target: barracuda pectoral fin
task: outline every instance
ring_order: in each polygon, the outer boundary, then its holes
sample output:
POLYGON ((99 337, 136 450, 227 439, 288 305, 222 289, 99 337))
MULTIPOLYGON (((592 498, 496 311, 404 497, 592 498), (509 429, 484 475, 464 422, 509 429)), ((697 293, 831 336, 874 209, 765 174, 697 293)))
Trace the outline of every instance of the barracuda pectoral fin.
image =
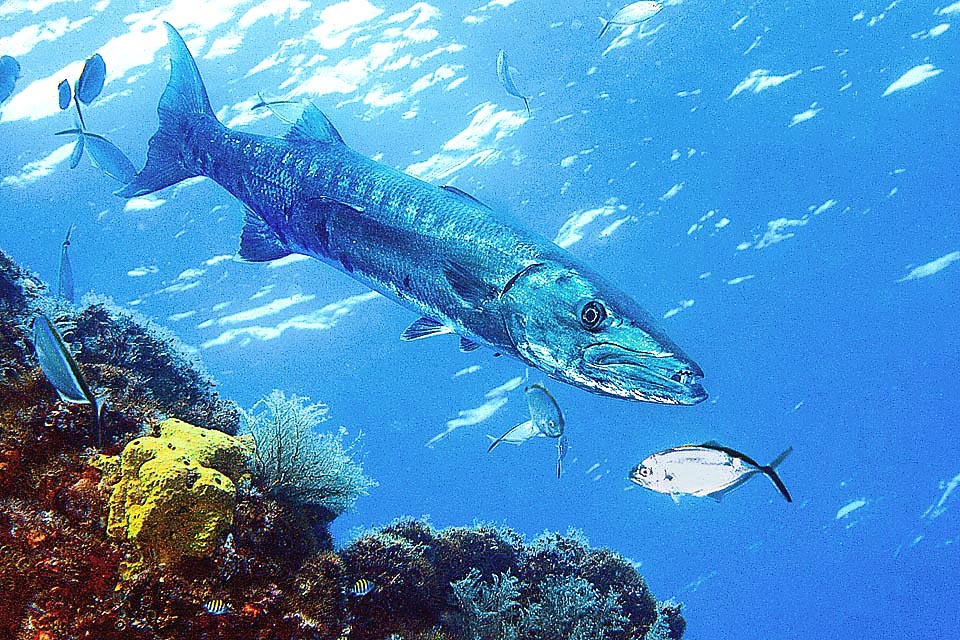
POLYGON ((401 340, 406 341, 411 341, 434 336, 453 333, 452 329, 433 319, 428 317, 421 317, 405 329, 400 336, 401 340))
POLYGON ((466 353, 474 351, 480 348, 481 345, 466 338, 461 337, 459 347, 460 351, 466 353))
POLYGON ((478 310, 482 309, 486 302, 496 297, 497 292, 494 287, 469 271, 459 264, 448 260, 443 265, 443 274, 450 285, 466 306, 478 310))
POLYGON ((319 142, 337 144, 343 144, 343 140, 334 126, 322 111, 311 102, 307 101, 304 105, 304 111, 294 126, 285 136, 287 140, 295 142, 319 142))
POLYGON ((239 254, 242 259, 251 262, 267 262, 288 256, 292 253, 278 236, 262 217, 251 209, 247 208, 244 220, 244 226, 242 230, 239 254))

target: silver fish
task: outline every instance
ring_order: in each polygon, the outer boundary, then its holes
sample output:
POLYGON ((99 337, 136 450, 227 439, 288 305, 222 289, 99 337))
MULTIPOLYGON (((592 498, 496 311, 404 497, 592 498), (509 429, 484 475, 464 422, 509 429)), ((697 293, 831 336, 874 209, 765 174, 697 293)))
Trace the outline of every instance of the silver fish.
POLYGON ((34 321, 34 345, 40 366, 48 380, 55 388, 62 401, 73 404, 90 404, 95 416, 98 438, 98 448, 101 444, 101 430, 103 399, 96 397, 85 380, 79 367, 55 326, 45 315, 39 314, 34 321))
POLYGON ((793 502, 790 493, 774 469, 792 452, 792 446, 780 454, 770 465, 762 466, 747 455, 714 442, 708 442, 701 445, 686 445, 668 449, 652 454, 630 472, 629 477, 632 482, 657 492, 668 494, 678 503, 678 495, 686 494, 701 497, 707 496, 719 501, 723 496, 741 486, 750 479, 759 474, 767 476, 788 502, 793 502))
POLYGON ((530 114, 529 98, 520 91, 515 82, 514 76, 518 73, 516 69, 508 64, 507 56, 504 50, 500 50, 497 59, 497 73, 500 84, 509 95, 520 98, 524 101, 527 113, 530 114))
POLYGON ((77 135, 76 145, 71 156, 71 168, 76 168, 85 150, 87 151, 94 166, 101 170, 106 175, 124 184, 130 182, 136 174, 136 168, 125 154, 111 142, 101 135, 84 130, 82 124, 72 129, 56 132, 55 135, 77 135))
POLYGON ((498 438, 494 439, 487 451, 491 451, 502 442, 519 445, 536 436, 559 438, 563 435, 564 427, 564 420, 562 412, 553 397, 541 383, 535 383, 525 389, 531 419, 515 426, 498 438))
POLYGON ((562 468, 562 462, 566 455, 569 447, 567 438, 562 436, 563 437, 558 438, 557 445, 558 456, 557 463, 557 474, 558 480, 561 476, 562 468))
POLYGON ((71 243, 70 240, 75 225, 71 225, 62 244, 59 267, 58 288, 58 297, 74 304, 74 284, 72 268, 68 251, 71 243))
POLYGON ((661 11, 662 6, 659 2, 651 1, 632 2, 622 8, 608 21, 601 17, 602 27, 601 31, 598 36, 598 39, 602 38, 610 26, 621 26, 625 27, 639 24, 649 19, 661 11))

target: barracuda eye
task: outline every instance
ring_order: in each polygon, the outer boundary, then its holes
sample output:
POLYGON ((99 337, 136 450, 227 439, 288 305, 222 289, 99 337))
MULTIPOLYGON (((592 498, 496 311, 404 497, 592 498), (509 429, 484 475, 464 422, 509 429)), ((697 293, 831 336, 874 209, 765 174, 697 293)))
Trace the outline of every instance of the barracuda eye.
POLYGON ((639 470, 639 475, 643 477, 647 477, 647 476, 651 475, 652 471, 653 470, 647 467, 640 467, 639 470))
POLYGON ((580 315, 580 320, 583 327, 589 331, 597 331, 607 317, 607 312, 605 308, 600 302, 594 300, 588 302, 581 308, 580 315))

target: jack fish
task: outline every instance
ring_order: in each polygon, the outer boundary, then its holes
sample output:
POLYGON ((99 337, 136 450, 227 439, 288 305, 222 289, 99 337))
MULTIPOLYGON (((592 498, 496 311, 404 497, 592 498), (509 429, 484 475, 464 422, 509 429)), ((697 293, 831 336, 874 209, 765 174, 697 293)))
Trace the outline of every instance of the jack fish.
POLYGON ((160 127, 150 140, 146 165, 118 194, 125 197, 142 196, 199 175, 210 177, 246 205, 239 255, 250 262, 265 262, 296 253, 318 258, 422 316, 401 335, 408 340, 449 333, 459 334, 464 351, 483 345, 517 358, 552 377, 591 392, 630 400, 691 405, 708 397, 700 382, 703 370, 664 333, 645 309, 557 245, 508 219, 458 188, 428 184, 351 150, 322 111, 309 103, 290 132, 281 138, 242 133, 225 127, 217 120, 195 62, 179 33, 166 23, 171 49, 171 77, 158 105, 160 127))
POLYGON ((789 492, 775 470, 792 451, 792 447, 781 453, 770 465, 762 466, 747 455, 714 442, 708 442, 701 445, 686 445, 664 450, 649 456, 630 472, 629 477, 632 482, 657 492, 668 494, 678 503, 678 495, 685 494, 700 497, 708 496, 718 501, 726 494, 738 488, 753 477, 759 474, 767 476, 787 501, 793 502, 789 492))

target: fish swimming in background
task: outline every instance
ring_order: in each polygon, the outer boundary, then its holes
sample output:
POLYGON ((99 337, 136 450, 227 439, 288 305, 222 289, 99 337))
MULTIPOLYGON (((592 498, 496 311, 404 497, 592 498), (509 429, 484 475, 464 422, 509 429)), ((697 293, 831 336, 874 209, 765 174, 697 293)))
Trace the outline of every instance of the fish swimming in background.
POLYGON ((526 396, 531 419, 515 426, 498 438, 493 438, 488 450, 489 453, 502 442, 519 445, 536 436, 559 438, 563 435, 564 427, 564 420, 562 412, 556 401, 546 388, 541 383, 536 383, 524 389, 526 396))
POLYGON ((207 613, 213 616, 217 616, 224 615, 232 611, 232 606, 227 602, 222 599, 214 598, 203 604, 203 608, 207 611, 207 613))
POLYGON ((515 82, 514 77, 518 71, 508 63, 506 54, 504 50, 500 50, 497 59, 497 74, 500 84, 509 95, 522 99, 524 102, 528 116, 530 113, 529 98, 520 91, 515 82))
POLYGON ((459 334, 464 350, 483 345, 517 358, 552 377, 594 393, 632 400, 689 405, 705 400, 701 368, 666 335, 647 311, 559 246, 503 216, 459 189, 429 184, 351 150, 321 110, 309 103, 291 131, 281 138, 249 134, 226 128, 216 117, 195 62, 178 31, 166 23, 171 50, 171 77, 158 105, 160 127, 150 140, 146 165, 118 194, 126 198, 146 195, 195 176, 208 176, 247 206, 238 255, 249 262, 269 262, 295 253, 316 257, 422 316, 401 335, 406 341, 450 333, 459 334))
POLYGON ((657 492, 671 495, 675 502, 679 502, 678 495, 685 494, 700 497, 707 496, 719 501, 728 493, 738 488, 758 474, 767 476, 787 501, 792 502, 790 494, 775 470, 792 451, 792 446, 780 454, 770 465, 762 466, 747 455, 714 442, 708 442, 701 445, 686 445, 665 450, 649 456, 630 472, 629 479, 639 485, 657 492))
POLYGON ((101 135, 84 130, 81 124, 73 128, 57 132, 54 135, 77 135, 76 144, 71 155, 71 169, 77 167, 85 149, 87 152, 93 165, 99 169, 105 174, 123 184, 130 182, 136 174, 136 168, 126 155, 110 141, 101 135))
POLYGON ((58 101, 60 110, 66 110, 72 101, 75 106, 81 129, 86 128, 79 104, 90 105, 101 93, 104 85, 106 74, 105 62, 98 52, 86 60, 80 75, 74 86, 72 96, 68 80, 64 79, 58 85, 58 101))
POLYGON ((98 439, 98 447, 101 446, 103 398, 96 397, 83 376, 78 365, 55 326, 45 315, 39 314, 34 320, 34 346, 40 366, 48 380, 55 388, 62 401, 73 404, 90 404, 95 417, 98 439))
POLYGON ((65 78, 58 86, 58 102, 61 110, 67 109, 72 101, 76 107, 75 128, 57 132, 55 135, 77 135, 76 143, 71 155, 70 168, 76 168, 86 150, 94 166, 110 177, 124 184, 128 183, 136 173, 136 168, 125 154, 104 136, 87 131, 80 107, 81 103, 87 105, 97 98, 103 90, 106 72, 105 62, 99 54, 95 54, 86 60, 83 69, 72 94, 69 83, 65 78))
POLYGON ((557 465, 557 478, 561 478, 562 466, 562 462, 566 455, 569 447, 568 439, 564 436, 558 438, 557 445, 558 454, 557 465))
POLYGON ((350 595, 357 597, 362 597, 368 595, 377 588, 374 582, 365 578, 359 578, 354 584, 354 585, 347 590, 350 595))
POLYGON ((651 1, 632 2, 622 8, 608 21, 601 17, 602 29, 598 36, 598 39, 602 38, 610 26, 621 26, 625 27, 639 24, 649 19, 661 11, 662 6, 659 2, 651 1))
POLYGON ((70 238, 75 225, 71 225, 68 229, 65 239, 62 244, 59 267, 58 280, 58 297, 74 304, 74 284, 72 268, 68 251, 71 243, 70 238))
POLYGON ((19 79, 21 67, 16 59, 8 55, 0 56, 0 103, 4 102, 12 95, 15 88, 16 81, 19 79))

